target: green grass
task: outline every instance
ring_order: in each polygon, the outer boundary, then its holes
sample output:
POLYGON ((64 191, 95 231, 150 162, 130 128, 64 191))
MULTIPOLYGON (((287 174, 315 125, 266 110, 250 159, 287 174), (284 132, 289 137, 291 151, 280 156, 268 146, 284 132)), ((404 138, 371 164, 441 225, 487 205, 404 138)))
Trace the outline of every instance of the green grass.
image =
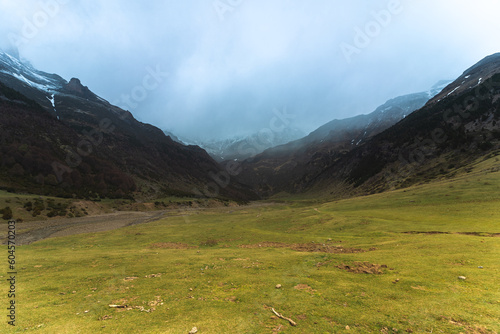
MULTIPOLYGON (((492 333, 500 331, 500 238, 490 234, 500 232, 500 172, 490 172, 493 161, 479 163, 475 171, 456 178, 382 194, 326 203, 296 202, 238 208, 217 208, 185 211, 185 216, 172 216, 160 221, 107 232, 51 239, 18 248, 18 325, 15 330, 0 324, 1 333, 29 332, 44 333, 187 333, 194 325, 202 333, 271 333, 275 330, 284 333, 492 333), (240 248, 265 242, 328 244, 371 251, 350 254, 301 252, 288 248, 240 248), (387 265, 383 275, 358 274, 339 269, 338 264, 352 265, 355 261, 387 265), (152 312, 112 309, 107 306, 113 303, 150 309, 149 303, 159 303, 152 312), (271 307, 297 322, 297 327, 291 327, 285 320, 273 318, 271 307), (160 243, 185 243, 193 248, 175 249, 152 247, 160 243), (406 233, 411 232, 444 232, 448 234, 406 233), (481 232, 475 236, 464 232, 481 232), (464 281, 457 279, 462 275, 468 278, 464 281), (127 281, 125 277, 138 277, 127 281)), ((1 305, 7 305, 6 294, 2 293, 1 305)))

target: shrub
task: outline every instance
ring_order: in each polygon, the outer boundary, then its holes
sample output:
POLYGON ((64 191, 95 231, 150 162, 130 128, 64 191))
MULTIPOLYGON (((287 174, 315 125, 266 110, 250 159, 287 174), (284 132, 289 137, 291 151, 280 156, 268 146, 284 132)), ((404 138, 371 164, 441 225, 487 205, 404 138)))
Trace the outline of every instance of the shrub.
POLYGON ((9 220, 13 218, 13 214, 11 208, 9 207, 5 207, 5 208, 1 210, 3 220, 9 220))
POLYGON ((51 218, 57 216, 57 211, 53 210, 47 213, 47 217, 51 218))
POLYGON ((45 206, 43 200, 39 199, 35 199, 35 203, 33 207, 33 211, 32 216, 35 217, 41 214, 44 209, 45 211, 45 206))
POLYGON ((28 202, 24 204, 24 207, 28 212, 33 210, 33 203, 30 201, 28 201, 28 202))

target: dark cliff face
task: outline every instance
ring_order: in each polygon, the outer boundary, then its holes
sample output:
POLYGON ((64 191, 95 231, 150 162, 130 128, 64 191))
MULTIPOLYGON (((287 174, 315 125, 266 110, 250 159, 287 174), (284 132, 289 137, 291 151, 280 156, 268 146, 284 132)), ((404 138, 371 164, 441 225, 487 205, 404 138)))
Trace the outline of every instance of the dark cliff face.
POLYGON ((64 86, 62 89, 68 93, 76 95, 81 97, 88 98, 93 98, 96 96, 89 89, 88 87, 82 85, 79 79, 75 78, 72 78, 69 82, 69 83, 64 86))

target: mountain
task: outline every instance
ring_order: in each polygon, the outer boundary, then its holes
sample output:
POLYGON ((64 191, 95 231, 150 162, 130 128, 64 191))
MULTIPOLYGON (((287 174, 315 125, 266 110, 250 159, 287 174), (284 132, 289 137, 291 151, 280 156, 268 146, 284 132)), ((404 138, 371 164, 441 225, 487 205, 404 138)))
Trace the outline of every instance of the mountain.
POLYGON ((458 78, 448 86, 439 94, 433 99, 432 103, 436 103, 450 96, 456 96, 466 94, 472 89, 476 87, 499 72, 498 65, 500 61, 500 53, 496 53, 485 58, 467 70, 458 78))
MULTIPOLYGON (((129 196, 152 197, 167 194, 244 199, 257 198, 255 192, 262 196, 271 196, 281 192, 292 193, 326 194, 341 196, 372 193, 429 181, 436 178, 447 178, 469 169, 471 164, 480 158, 498 155, 500 148, 500 54, 491 55, 470 68, 450 84, 442 82, 428 92, 407 95, 391 99, 370 114, 329 122, 303 138, 268 149, 241 162, 227 160, 219 164, 198 146, 179 143, 156 127, 139 122, 129 112, 112 105, 95 94, 75 78, 67 81, 57 75, 40 71, 14 57, 0 51, 0 188, 63 196, 96 197, 125 197, 129 196)), ((223 158, 242 159, 237 154, 256 154, 255 142, 242 138, 219 145, 216 152, 223 158)))
POLYGON ((277 131, 273 131, 267 128, 259 132, 246 136, 240 136, 228 139, 207 141, 196 141, 195 144, 198 145, 207 151, 215 160, 220 162, 228 160, 244 160, 260 153, 269 148, 277 146, 299 139, 305 135, 303 131, 295 128, 286 127, 277 131))
POLYGON ((332 163, 337 154, 344 154, 361 145, 374 136, 400 121, 416 110, 425 105, 432 97, 440 92, 451 81, 440 81, 428 91, 397 97, 388 101, 369 114, 340 120, 334 120, 322 126, 305 137, 289 143, 269 149, 254 157, 243 162, 243 172, 240 180, 245 183, 254 185, 262 195, 269 195, 280 191, 293 192, 300 191, 304 182, 320 173, 332 163))
POLYGON ((171 132, 166 130, 163 130, 164 134, 174 141, 181 144, 185 145, 185 143, 179 138, 171 132))
POLYGON ((221 176, 227 174, 204 150, 196 146, 186 146, 176 142, 154 126, 137 121, 131 113, 112 105, 95 94, 74 77, 69 82, 57 75, 42 72, 6 53, 0 51, 0 131, 2 143, 0 151, 0 187, 36 193, 87 197, 91 196, 124 197, 133 193, 139 196, 157 196, 166 194, 203 196, 211 185, 210 196, 217 196, 243 199, 255 197, 252 193, 233 180, 229 182, 220 182, 221 176))
MULTIPOLYGON (((418 110, 410 114, 389 128, 361 141, 357 146, 351 149, 346 145, 347 137, 339 143, 325 141, 326 145, 298 146, 291 156, 288 149, 282 154, 288 158, 282 165, 277 150, 268 151, 245 163, 243 182, 256 185, 256 189, 267 196, 283 191, 291 193, 320 193, 338 196, 373 193, 428 182, 433 179, 454 177, 458 172, 466 172, 477 159, 500 155, 500 54, 495 54, 484 59, 464 72, 460 77, 450 84, 418 110), (263 179, 256 184, 255 179, 263 179)), ((500 169, 499 162, 495 169, 500 169)), ((353 137, 355 144, 357 137, 353 137)))
POLYGON ((468 69, 458 78, 432 99, 422 108, 387 130, 373 138, 369 143, 352 154, 346 159, 330 166, 315 182, 322 182, 333 169, 344 170, 335 177, 347 178, 351 185, 371 191, 380 191, 397 187, 403 187, 441 177, 453 177, 459 168, 468 169, 468 165, 482 157, 499 155, 500 146, 500 52, 487 57, 468 69))

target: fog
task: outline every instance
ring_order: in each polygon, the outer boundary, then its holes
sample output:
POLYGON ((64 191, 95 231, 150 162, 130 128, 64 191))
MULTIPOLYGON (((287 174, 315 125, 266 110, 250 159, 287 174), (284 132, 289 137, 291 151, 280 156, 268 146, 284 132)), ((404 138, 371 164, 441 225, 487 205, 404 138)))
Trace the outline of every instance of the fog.
POLYGON ((104 1, 38 0, 11 1, 0 0, 0 47, 6 49, 15 44, 21 56, 40 70, 58 74, 67 79, 77 77, 96 94, 131 111, 138 119, 187 138, 212 139, 256 132, 267 127, 278 112, 286 112, 291 126, 309 132, 331 120, 370 112, 390 98, 409 93, 425 91, 440 79, 454 79, 466 69, 487 55, 500 51, 496 36, 500 35, 498 20, 500 5, 497 0, 467 1, 396 0, 348 1, 325 0, 309 1, 220 0, 194 1, 152 0, 147 2, 108 0, 104 1))

